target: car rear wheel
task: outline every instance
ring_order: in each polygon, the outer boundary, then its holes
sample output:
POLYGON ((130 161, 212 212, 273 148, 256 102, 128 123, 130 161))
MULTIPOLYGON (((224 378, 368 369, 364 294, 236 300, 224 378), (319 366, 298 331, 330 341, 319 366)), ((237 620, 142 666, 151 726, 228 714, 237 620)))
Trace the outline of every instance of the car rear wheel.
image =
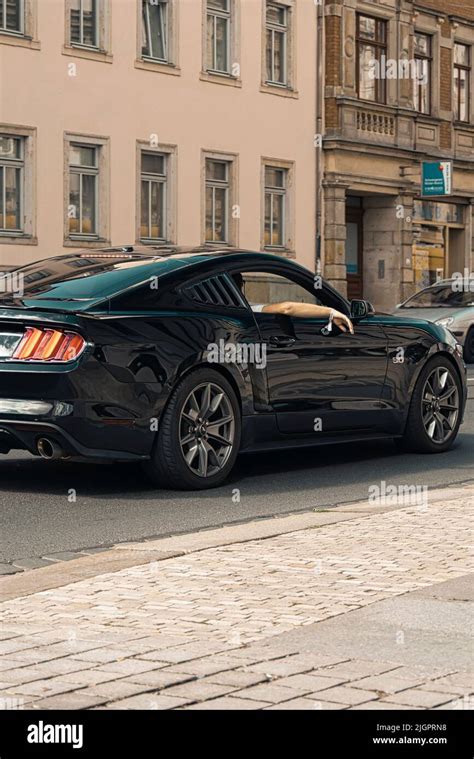
POLYGON ((467 333, 464 345, 464 359, 466 363, 474 363, 474 329, 472 326, 467 333))
POLYGON ((241 416, 238 400, 230 383, 218 372, 204 368, 191 373, 176 386, 160 419, 159 430, 150 461, 145 462, 145 469, 152 481, 161 486, 187 490, 212 488, 222 484, 233 468, 240 444, 241 428, 241 416))
POLYGON ((411 401, 405 434, 402 440, 403 447, 411 451, 424 452, 443 452, 449 449, 456 439, 461 422, 462 406, 462 386, 458 375, 454 367, 449 360, 442 357, 438 357, 431 360, 422 371, 416 385, 411 401))

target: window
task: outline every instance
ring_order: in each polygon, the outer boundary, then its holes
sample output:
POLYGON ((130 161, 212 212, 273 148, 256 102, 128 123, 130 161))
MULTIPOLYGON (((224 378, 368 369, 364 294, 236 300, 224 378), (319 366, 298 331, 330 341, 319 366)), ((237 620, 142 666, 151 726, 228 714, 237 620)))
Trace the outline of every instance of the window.
POLYGON ((468 45, 458 43, 454 43, 454 104, 455 120, 463 122, 470 122, 470 90, 471 82, 470 49, 468 45))
POLYGON ((23 0, 0 0, 0 33, 10 33, 23 34, 24 28, 24 5, 23 0))
POLYGON ((98 4, 99 0, 70 0, 70 44, 88 47, 98 47, 98 4))
POLYGON ((98 156, 99 148, 94 146, 71 143, 69 149, 69 202, 68 207, 69 237, 97 237, 98 222, 98 183, 99 179, 98 156))
POLYGON ((230 0, 207 0, 207 17, 206 21, 207 27, 206 54, 206 70, 215 73, 225 73, 230 74, 231 13, 230 0))
POLYGON ((228 161, 220 160, 206 159, 206 178, 205 201, 205 238, 206 242, 222 242, 227 243, 229 238, 228 228, 230 185, 229 179, 230 165, 228 161))
POLYGON ((22 212, 24 176, 24 139, 5 135, 0 135, 0 233, 23 233, 22 212))
POLYGON ((321 305, 321 301, 317 298, 315 294, 299 284, 284 276, 269 271, 265 272, 251 272, 241 272, 241 278, 234 278, 237 284, 242 283, 241 290, 250 306, 265 305, 272 305, 287 302, 305 303, 317 305, 321 305))
POLYGON ((285 6, 267 2, 266 9, 266 82, 270 84, 275 84, 284 86, 288 86, 288 36, 289 30, 288 25, 289 9, 285 6))
POLYGON ((431 79, 432 41, 431 36, 421 33, 415 32, 415 55, 416 77, 414 80, 414 106, 416 111, 423 114, 430 114, 431 108, 431 79))
POLYGON ((362 15, 357 15, 357 91, 360 99, 381 103, 386 103, 386 79, 380 75, 382 66, 387 56, 387 23, 382 20, 362 15))
POLYGON ((162 62, 169 62, 169 4, 167 0, 142 0, 142 14, 143 18, 142 29, 142 57, 148 58, 162 62))
POLYGON ((167 218, 167 155, 155 152, 141 152, 141 177, 140 230, 140 239, 153 241, 158 240, 166 240, 167 218))
POLYGON ((282 248, 286 247, 286 205, 287 183, 287 170, 269 166, 265 166, 264 207, 264 247, 278 247, 282 248))

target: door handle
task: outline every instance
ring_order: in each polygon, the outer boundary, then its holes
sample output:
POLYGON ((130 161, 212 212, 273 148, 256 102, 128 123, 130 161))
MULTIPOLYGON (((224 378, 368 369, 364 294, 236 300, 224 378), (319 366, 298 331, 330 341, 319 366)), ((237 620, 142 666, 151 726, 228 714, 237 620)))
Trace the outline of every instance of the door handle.
POLYGON ((269 339, 270 344, 275 347, 288 347, 292 345, 296 342, 296 338, 288 336, 271 336, 269 339))

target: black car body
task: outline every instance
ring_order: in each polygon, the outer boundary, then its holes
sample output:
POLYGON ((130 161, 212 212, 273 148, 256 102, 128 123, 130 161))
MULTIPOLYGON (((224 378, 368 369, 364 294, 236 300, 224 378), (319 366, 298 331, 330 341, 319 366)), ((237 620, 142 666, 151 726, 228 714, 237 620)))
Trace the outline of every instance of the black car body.
MULTIPOLYGON (((160 437, 166 410, 181 414, 173 398, 177 387, 199 370, 201 392, 205 392, 206 372, 214 379, 214 396, 220 392, 214 378, 222 377, 230 402, 227 416, 232 416, 233 456, 216 455, 213 476, 183 478, 182 464, 165 478, 176 487, 205 487, 220 484, 238 453, 380 437, 403 437, 406 433, 412 399, 423 371, 433 360, 442 359, 449 371, 457 401, 457 415, 449 418, 454 434, 440 446, 429 445, 427 450, 445 450, 456 436, 466 405, 466 373, 459 345, 445 328, 425 321, 372 313, 361 301, 352 305, 355 334, 325 330, 327 319, 299 319, 252 311, 232 275, 257 271, 284 278, 328 306, 350 315, 352 306, 324 281, 315 286, 315 277, 300 265, 273 255, 232 249, 125 248, 79 252, 46 260, 17 270, 24 284, 23 294, 4 294, 0 300, 0 453, 20 448, 47 457, 78 457, 155 462, 160 467, 160 437), (70 360, 35 359, 35 352, 20 360, 15 359, 27 329, 30 336, 46 332, 43 343, 59 333, 82 342, 79 351, 69 351, 70 360), (227 358, 210 364, 210 346, 266 346, 266 367, 227 358)), ((169 458, 180 458, 172 418, 167 427, 169 458)), ((198 430, 198 410, 189 425, 189 431, 206 436, 205 425, 198 430)))

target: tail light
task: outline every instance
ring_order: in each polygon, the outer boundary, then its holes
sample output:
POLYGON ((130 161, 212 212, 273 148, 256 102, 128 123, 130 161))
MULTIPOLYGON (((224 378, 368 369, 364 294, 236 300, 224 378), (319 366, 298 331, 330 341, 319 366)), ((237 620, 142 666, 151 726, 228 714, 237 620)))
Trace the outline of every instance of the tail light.
POLYGON ((76 333, 44 328, 28 327, 10 360, 17 361, 64 362, 69 362, 79 358, 86 346, 86 342, 82 336, 76 333))

